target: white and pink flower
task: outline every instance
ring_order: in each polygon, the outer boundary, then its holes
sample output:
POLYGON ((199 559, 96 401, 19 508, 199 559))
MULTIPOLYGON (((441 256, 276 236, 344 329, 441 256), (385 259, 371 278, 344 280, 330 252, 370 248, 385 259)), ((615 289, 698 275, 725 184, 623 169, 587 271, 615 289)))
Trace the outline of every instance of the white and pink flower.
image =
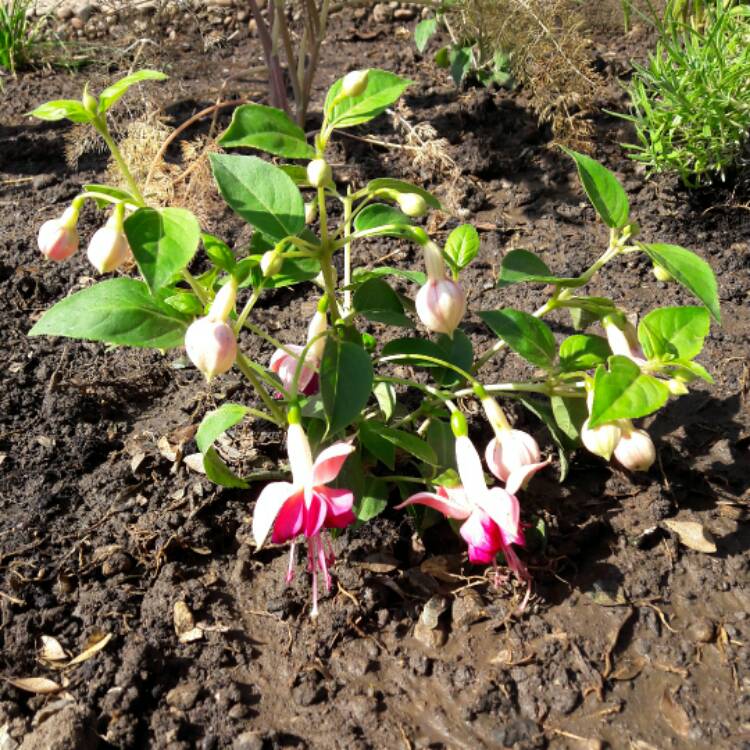
POLYGON ((432 242, 428 242, 423 249, 428 279, 417 294, 415 301, 416 312, 424 325, 430 331, 451 336, 461 321, 466 311, 466 295, 461 285, 448 277, 439 247, 432 242))
POLYGON ((292 482, 275 482, 267 485, 258 498, 253 516, 252 531, 257 548, 262 546, 272 527, 272 543, 292 542, 287 582, 293 577, 297 536, 304 535, 308 543, 308 571, 312 574, 313 594, 311 617, 316 618, 318 614, 317 576, 322 573, 326 590, 330 590, 331 577, 328 569, 334 560, 332 546, 324 534, 326 528, 344 528, 357 520, 352 510, 354 495, 350 490, 333 488, 326 486, 337 477, 345 461, 355 448, 349 442, 339 442, 328 447, 313 461, 309 442, 294 410, 290 410, 290 423, 287 435, 287 448, 292 474, 292 482))
POLYGON ((79 237, 77 226, 79 211, 76 206, 71 204, 59 218, 46 221, 41 226, 38 232, 38 245, 40 250, 49 260, 58 261, 66 260, 78 250, 79 244, 79 237))

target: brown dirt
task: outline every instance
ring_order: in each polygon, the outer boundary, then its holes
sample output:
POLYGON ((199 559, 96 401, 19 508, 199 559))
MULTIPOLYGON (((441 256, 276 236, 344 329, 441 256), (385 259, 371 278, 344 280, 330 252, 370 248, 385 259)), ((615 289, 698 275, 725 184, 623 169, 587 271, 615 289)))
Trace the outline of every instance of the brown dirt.
MULTIPOLYGON (((102 155, 87 155, 75 172, 64 164, 64 126, 32 122, 22 114, 48 98, 77 95, 85 78, 105 79, 106 71, 90 70, 81 75, 29 73, 7 82, 0 124, 0 346, 4 360, 0 401, 0 671, 5 678, 40 676, 66 681, 67 705, 0 682, 0 725, 30 748, 457 748, 598 748, 729 748, 750 747, 748 530, 750 419, 747 410, 750 267, 748 194, 737 184, 689 194, 668 178, 645 182, 617 145, 628 133, 614 117, 598 117, 595 153, 623 179, 645 238, 691 246, 711 262, 719 279, 724 325, 713 330, 701 360, 717 378, 645 421, 659 449, 659 463, 647 476, 631 478, 579 452, 563 486, 549 470, 523 496, 523 518, 546 520, 548 548, 526 555, 534 575, 534 597, 524 613, 517 613, 518 592, 478 578, 444 523, 434 527, 419 542, 408 519, 394 512, 338 538, 335 592, 323 600, 317 624, 307 618, 309 584, 303 571, 285 588, 286 549, 253 550, 247 529, 254 493, 218 489, 159 452, 160 437, 195 452, 191 437, 204 412, 229 396, 238 402, 251 397, 233 373, 208 389, 177 353, 134 352, 87 343, 25 337, 37 316, 91 274, 82 252, 67 264, 42 264, 35 246, 36 226, 59 212, 84 183, 102 179, 102 155), (52 635, 74 655, 98 632, 114 636, 100 653, 61 674, 37 661, 41 635, 52 635), (674 514, 702 522, 718 540, 714 556, 688 550, 658 524, 674 514), (446 644, 431 646, 414 637, 414 626, 429 599, 444 596, 446 644), (180 645, 172 618, 176 602, 184 602, 205 631, 202 640, 180 645)), ((337 16, 320 80, 321 92, 341 70, 378 63, 419 81, 404 99, 409 120, 433 124, 460 168, 457 201, 483 229, 483 251, 466 278, 473 310, 510 306, 531 310, 544 298, 536 287, 495 288, 493 282, 502 255, 513 246, 534 249, 561 275, 582 270, 607 240, 578 187, 573 168, 525 109, 522 93, 457 90, 389 26, 374 26, 374 36, 355 35, 352 19, 337 16)), ((218 75, 238 74, 258 52, 252 40, 210 51, 199 62, 177 44, 141 61, 170 71, 173 84, 158 91, 170 122, 176 124, 218 96, 218 75)), ((626 260, 591 287, 636 312, 690 301, 681 290, 653 281, 647 262, 626 260)), ((426 171, 416 173, 408 154, 372 148, 344 138, 335 146, 339 174, 356 182, 383 174, 412 178, 444 194, 450 186, 426 171)), ((239 469, 274 468, 281 435, 249 424, 232 433, 239 469)), ((301 338, 305 289, 270 294, 257 315, 288 340, 301 338)), ((390 240, 360 250, 367 263, 392 252, 402 266, 418 261, 413 251, 390 240)), ((627 54, 644 53, 636 44, 599 45, 608 69, 627 70, 627 54)), ((487 373, 504 379, 524 371, 512 356, 500 356, 487 373)), ((230 243, 246 237, 228 210, 215 223, 230 243)), ((230 81, 222 97, 259 94, 239 76, 230 81)), ((490 340, 474 317, 466 327, 478 347, 490 340)), ((385 116, 374 125, 375 134, 395 139, 393 124, 385 116)), ((87 209, 80 229, 86 238, 100 220, 87 209)), ((607 108, 622 106, 622 95, 613 81, 607 108)), ((539 425, 518 411, 518 419, 545 441, 539 425)), ((248 350, 263 358, 270 352, 248 339, 248 350)), ((451 218, 437 233, 440 238, 457 222, 451 218)))

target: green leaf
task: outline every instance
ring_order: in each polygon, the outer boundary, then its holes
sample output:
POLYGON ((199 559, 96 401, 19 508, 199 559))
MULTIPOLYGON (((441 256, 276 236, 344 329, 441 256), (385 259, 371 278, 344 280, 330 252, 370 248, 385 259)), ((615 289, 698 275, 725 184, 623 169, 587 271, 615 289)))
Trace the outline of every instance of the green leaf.
POLYGON ((425 19, 419 22, 415 28, 414 33, 414 39, 417 50, 422 53, 426 47, 431 37, 435 34, 437 27, 437 18, 434 17, 425 19))
POLYGON ((223 270, 230 273, 234 270, 236 263, 234 254, 227 244, 218 238, 208 233, 202 233, 201 236, 205 251, 210 261, 223 270))
POLYGON ((500 275, 497 286, 502 287, 521 282, 527 282, 556 285, 573 288, 578 287, 585 283, 576 278, 554 276, 544 262, 534 253, 521 249, 511 250, 503 259, 500 275))
POLYGON ((588 416, 588 410, 585 399, 581 398, 565 398, 557 396, 553 396, 550 400, 550 404, 555 421, 560 431, 568 440, 571 448, 578 443, 580 436, 580 430, 583 423, 588 416))
POLYGON ((695 307, 672 307, 653 310, 640 321, 638 328, 638 338, 648 359, 679 359, 691 360, 701 352, 704 341, 710 330, 710 317, 706 307, 695 307))
MULTIPOLYGON (((129 203, 134 205, 138 205, 138 200, 128 192, 124 190, 105 185, 95 184, 87 184, 82 187, 84 191, 90 193, 97 193, 109 196, 121 202, 129 203)), ((107 208, 112 203, 100 198, 94 198, 99 209, 107 208)))
POLYGON ((161 209, 141 208, 129 217, 124 224, 125 233, 142 275, 154 293, 172 282, 191 261, 198 247, 200 239, 200 226, 196 217, 189 210, 178 208, 167 208, 161 209))
POLYGON ((169 77, 162 72, 145 69, 126 76, 102 91, 99 96, 99 103, 98 110, 101 114, 113 106, 127 91, 132 86, 143 81, 150 80, 164 80, 169 77))
POLYGON ((307 174, 306 168, 302 166, 293 164, 281 164, 277 166, 294 181, 295 185, 302 187, 311 187, 307 174))
POLYGON ((204 456, 204 468, 209 479, 222 486, 241 488, 246 488, 249 484, 231 472, 212 446, 218 437, 232 427, 241 422, 247 413, 247 408, 239 404, 231 403, 225 403, 217 409, 207 413, 204 417, 196 433, 195 439, 199 449, 204 456))
POLYGON ((373 389, 373 393, 376 399, 386 421, 390 420, 394 413, 397 401, 395 386, 391 383, 382 381, 376 383, 373 389))
POLYGON ((218 143, 225 148, 248 147, 291 159, 314 159, 316 150, 306 141, 305 132, 281 110, 275 108, 257 104, 245 104, 234 110, 231 123, 228 128, 219 138, 218 143))
POLYGON ((593 427, 619 419, 633 419, 645 416, 659 409, 669 399, 669 391, 665 383, 649 375, 642 374, 640 368, 627 357, 615 355, 608 359, 608 371, 602 364, 598 367, 594 377, 594 396, 589 425, 593 427))
POLYGON ((362 211, 355 216, 353 224, 355 230, 359 232, 382 229, 382 232, 374 233, 370 236, 406 236, 399 227, 411 225, 411 220, 397 208, 386 204, 375 203, 365 207, 362 211))
POLYGON ((524 312, 512 309, 506 309, 499 311, 490 311, 478 312, 479 316, 492 330, 499 337, 505 341, 508 346, 521 356, 533 364, 544 369, 551 369, 555 357, 557 353, 557 346, 552 332, 546 324, 532 315, 524 312))
POLYGON ((429 444, 417 436, 405 431, 392 428, 379 423, 377 428, 381 437, 389 442, 396 447, 408 453, 417 459, 433 466, 438 464, 436 452, 429 444))
POLYGON ((370 121, 382 113, 399 98, 407 87, 414 82, 404 79, 393 73, 377 69, 369 69, 368 74, 368 81, 364 92, 358 96, 345 98, 338 102, 336 106, 332 106, 341 89, 343 79, 339 79, 331 86, 326 97, 324 110, 328 115, 331 127, 342 128, 350 127, 370 121))
POLYGON ((162 349, 181 347, 190 319, 150 295, 147 285, 140 281, 125 276, 104 281, 82 290, 59 302, 46 312, 29 332, 30 336, 49 335, 106 342, 111 344, 162 349))
POLYGON ((561 369, 566 372, 584 371, 595 367, 605 362, 612 352, 606 339, 598 336, 581 334, 577 334, 567 338, 561 343, 559 352, 561 369))
POLYGON ((449 58, 451 76, 456 86, 459 86, 470 70, 472 66, 472 56, 470 47, 465 47, 455 48, 450 49, 449 58))
POLYGON ((396 449, 394 444, 383 436, 381 429, 385 426, 380 423, 375 423, 371 421, 362 421, 359 426, 359 435, 362 445, 378 460, 392 471, 395 469, 395 457, 396 449))
POLYGON ((356 283, 363 283, 371 279, 387 276, 392 276, 405 279, 420 286, 426 283, 427 277, 425 273, 420 271, 413 271, 390 267, 379 267, 371 270, 359 269, 355 269, 353 273, 353 281, 356 283))
POLYGON ((471 365, 473 354, 471 342, 463 332, 456 330, 452 341, 448 336, 440 336, 437 342, 429 339, 417 338, 403 338, 390 341, 383 347, 382 357, 402 359, 411 366, 418 367, 435 368, 434 378, 439 382, 454 383, 461 379, 454 371, 441 365, 420 357, 428 357, 451 363, 462 369, 467 370, 471 365))
POLYGON ((303 198, 292 179, 281 169, 255 156, 210 154, 210 161, 214 177, 222 195, 231 208, 260 232, 277 241, 287 236, 296 235, 305 227, 303 198))
POLYGON ((414 193, 420 195, 428 206, 434 209, 440 209, 441 205, 438 199, 430 192, 420 187, 409 182, 393 178, 377 178, 369 182, 366 187, 367 192, 373 193, 379 190, 388 190, 403 194, 414 193))
MULTIPOLYGON (((442 350, 441 358, 467 372, 471 370, 473 362, 473 346, 471 340, 463 330, 456 328, 452 338, 444 334, 438 335, 437 340, 438 347, 442 350)), ((442 368, 434 373, 436 381, 442 385, 451 387, 463 382, 465 378, 449 368, 442 368)))
POLYGON ((385 281, 375 278, 365 282, 357 288, 353 297, 353 308, 369 320, 382 323, 404 327, 413 328, 414 324, 404 313, 403 306, 397 294, 385 281))
POLYGON ((668 244, 640 244, 640 246, 653 262, 663 267, 672 275, 675 280, 684 286, 696 296, 708 309, 714 319, 720 323, 721 317, 716 278, 709 264, 693 252, 682 247, 668 244))
POLYGON ((164 299, 165 303, 179 312, 192 317, 200 316, 203 312, 204 307, 198 298, 191 292, 179 292, 164 299))
POLYGON ((477 230, 471 225, 465 224, 454 229, 447 238, 444 249, 445 256, 458 272, 462 270, 469 265, 479 252, 480 244, 479 236, 477 230))
POLYGON ((449 423, 438 419, 435 419, 430 422, 426 435, 426 440, 435 452, 439 466, 445 467, 448 469, 456 470, 455 445, 455 438, 453 434, 449 423))
POLYGON ((366 481, 361 501, 356 504, 354 510, 358 521, 364 523, 379 515, 388 506, 388 497, 389 491, 387 483, 382 480, 373 477, 369 477, 366 481))
POLYGON ((574 159, 582 185, 590 201, 605 224, 612 228, 622 228, 628 224, 629 216, 629 203, 626 193, 614 174, 609 170, 591 158, 567 148, 563 147, 564 151, 574 159))
POLYGON ((365 350, 353 343, 339 340, 329 337, 326 343, 320 369, 320 389, 327 418, 329 433, 335 433, 351 424, 361 413, 368 402, 373 382, 373 370, 370 357, 365 350))
POLYGON ((91 114, 87 111, 81 102, 76 100, 54 100, 41 105, 28 114, 46 121, 58 121, 64 119, 68 119, 76 123, 85 123, 89 122, 93 119, 91 114))
POLYGON ((672 362, 664 369, 673 377, 679 376, 682 377, 688 382, 696 378, 700 378, 709 383, 714 383, 714 379, 704 367, 695 361, 677 359, 672 362))

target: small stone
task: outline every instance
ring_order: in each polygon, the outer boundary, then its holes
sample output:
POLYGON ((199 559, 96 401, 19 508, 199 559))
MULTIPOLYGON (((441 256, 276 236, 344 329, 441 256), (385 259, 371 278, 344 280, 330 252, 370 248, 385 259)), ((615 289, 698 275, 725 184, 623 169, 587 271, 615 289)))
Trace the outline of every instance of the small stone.
POLYGON ((102 573, 106 578, 120 573, 126 573, 132 569, 132 558, 126 553, 122 551, 116 551, 102 563, 102 573))
POLYGON ((452 623, 454 628, 465 628, 481 619, 486 614, 484 608, 484 603, 480 595, 473 589, 467 589, 463 594, 455 598, 452 605, 452 623))
POLYGON ((247 717, 250 711, 249 707, 241 703, 237 703, 229 710, 228 715, 230 719, 234 720, 238 720, 247 717))
POLYGON ((59 20, 65 21, 71 18, 74 14, 73 8, 67 5, 61 5, 56 11, 56 15, 59 20))
POLYGON ((391 20, 393 16, 393 11, 389 6, 383 3, 378 3, 373 7, 372 14, 373 20, 377 23, 385 23, 391 20))
POLYGON ((232 750, 262 750, 263 746, 263 737, 256 732, 250 731, 246 731, 236 737, 232 745, 232 750))
POLYGON ((74 705, 69 705, 46 720, 30 733, 25 736, 19 750, 69 750, 74 747, 78 750, 92 750, 98 743, 97 738, 89 730, 90 723, 89 718, 74 705))
POLYGON ((71 20, 69 21, 71 28, 77 31, 81 31, 84 28, 85 22, 80 18, 76 16, 69 19, 71 20))
POLYGON ((166 701, 169 706, 184 711, 191 709, 195 704, 201 689, 200 683, 190 681, 179 685, 169 691, 166 697, 166 701))
POLYGON ((698 618, 689 624, 686 633, 688 639, 696 643, 708 643, 714 639, 715 631, 714 623, 709 618, 698 618))
POLYGON ((415 8, 411 7, 405 7, 403 8, 396 9, 393 15, 394 19, 398 21, 407 21, 411 20, 415 18, 417 12, 415 8))

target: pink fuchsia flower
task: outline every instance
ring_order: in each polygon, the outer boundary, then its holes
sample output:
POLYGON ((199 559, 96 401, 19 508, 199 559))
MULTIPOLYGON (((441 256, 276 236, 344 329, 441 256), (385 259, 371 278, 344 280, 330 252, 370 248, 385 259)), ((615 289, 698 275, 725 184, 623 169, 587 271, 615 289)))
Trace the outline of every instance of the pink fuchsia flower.
POLYGON ((317 578, 319 573, 323 575, 326 591, 330 590, 331 581, 329 567, 334 561, 332 547, 323 533, 326 528, 344 528, 357 520, 352 510, 354 499, 353 493, 346 489, 337 489, 326 486, 337 477, 344 463, 354 448, 349 442, 339 442, 323 450, 314 462, 307 437, 299 421, 299 410, 293 407, 289 414, 290 422, 287 435, 287 449, 292 472, 292 482, 273 482, 264 488, 257 500, 252 523, 253 536, 257 547, 261 547, 273 526, 272 543, 292 542, 287 582, 293 578, 296 538, 302 534, 308 540, 308 571, 312 574, 313 598, 311 617, 316 618, 318 614, 317 578))
POLYGON ((649 435, 645 430, 635 428, 629 420, 620 420, 622 435, 614 450, 614 456, 623 467, 631 471, 648 471, 656 459, 656 450, 654 444, 649 435))
MULTIPOLYGON (((316 370, 319 368, 325 345, 325 338, 322 334, 327 330, 328 326, 325 310, 318 310, 311 320, 308 328, 307 341, 309 345, 300 374, 298 381, 298 391, 305 395, 311 395, 317 392, 319 384, 316 370)), ((285 389, 289 390, 292 385, 297 366, 304 347, 293 345, 288 345, 283 349, 277 349, 272 356, 269 365, 269 369, 278 375, 285 389)))
POLYGON ((233 277, 228 280, 217 294, 207 315, 195 321, 188 327, 185 337, 185 346, 187 354, 196 367, 202 372, 208 381, 217 375, 227 372, 234 364, 237 354, 237 345, 236 336, 231 326, 226 322, 235 305, 237 286, 237 281, 233 277))
POLYGON ((529 581, 529 573, 514 551, 512 545, 524 546, 524 537, 520 522, 520 508, 517 498, 507 490, 497 487, 489 489, 484 478, 480 456, 467 435, 465 418, 455 411, 450 424, 454 427, 456 460, 461 486, 455 488, 439 487, 437 493, 423 492, 413 495, 396 508, 401 508, 416 504, 422 504, 439 511, 449 518, 463 520, 459 533, 467 544, 469 560, 474 563, 483 564, 494 563, 498 552, 502 552, 510 569, 521 579, 529 581))
POLYGON ((540 449, 535 439, 528 433, 511 428, 501 408, 493 398, 486 396, 481 399, 486 415, 496 435, 488 444, 485 453, 486 462, 493 475, 506 484, 506 490, 513 495, 520 489, 525 488, 532 476, 550 463, 550 459, 542 461, 540 449))
POLYGON ((89 260, 100 273, 109 273, 119 267, 132 253, 123 229, 123 209, 122 204, 118 204, 113 214, 108 220, 105 225, 95 232, 90 241, 87 251, 87 256, 89 260))
POLYGON ((646 363, 646 359, 637 338, 637 332, 635 326, 627 319, 616 322, 610 317, 604 319, 603 323, 608 343, 613 354, 627 357, 640 367, 646 363))
POLYGON ((77 206, 71 204, 59 218, 46 221, 41 226, 38 233, 38 245, 41 252, 49 259, 55 261, 65 260, 74 254, 79 246, 79 237, 77 229, 79 210, 77 206))
POLYGON ((465 314, 466 308, 466 295, 460 284, 448 277, 439 247, 431 241, 424 246, 424 255, 428 279, 418 292, 415 301, 415 305, 418 316, 427 329, 436 333, 441 333, 451 336, 465 314))

